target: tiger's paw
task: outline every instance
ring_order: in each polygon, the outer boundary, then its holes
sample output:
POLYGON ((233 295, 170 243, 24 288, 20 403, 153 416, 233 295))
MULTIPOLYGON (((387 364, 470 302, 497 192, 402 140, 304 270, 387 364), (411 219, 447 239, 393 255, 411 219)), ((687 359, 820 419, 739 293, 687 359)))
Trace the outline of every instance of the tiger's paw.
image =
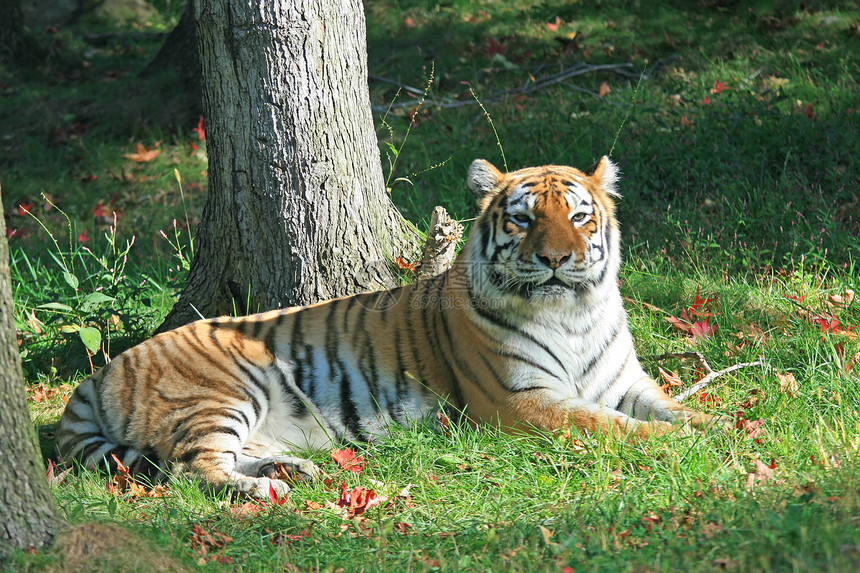
POLYGON ((290 456, 274 456, 258 460, 256 472, 250 474, 273 479, 278 479, 290 481, 294 483, 299 482, 312 481, 317 478, 320 473, 319 469, 311 460, 290 456))
POLYGON ((252 498, 262 500, 270 500, 273 494, 275 498, 281 498, 287 495, 291 488, 286 482, 278 479, 271 479, 267 477, 253 478, 244 477, 238 479, 230 485, 233 491, 238 494, 245 495, 252 498))
POLYGON ((687 421, 687 424, 699 431, 711 432, 715 433, 732 429, 735 425, 735 419, 729 416, 717 415, 699 414, 687 421))

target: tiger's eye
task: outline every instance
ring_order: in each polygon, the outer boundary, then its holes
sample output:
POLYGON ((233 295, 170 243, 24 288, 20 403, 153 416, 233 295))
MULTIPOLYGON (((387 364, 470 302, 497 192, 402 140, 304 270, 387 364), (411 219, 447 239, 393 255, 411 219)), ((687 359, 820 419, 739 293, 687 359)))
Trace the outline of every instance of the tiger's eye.
POLYGON ((587 217, 587 213, 581 212, 579 212, 572 215, 571 220, 574 222, 580 222, 584 221, 587 217))
POLYGON ((531 219, 527 215, 523 214, 515 214, 510 217, 512 221, 519 226, 527 226, 531 223, 531 219))

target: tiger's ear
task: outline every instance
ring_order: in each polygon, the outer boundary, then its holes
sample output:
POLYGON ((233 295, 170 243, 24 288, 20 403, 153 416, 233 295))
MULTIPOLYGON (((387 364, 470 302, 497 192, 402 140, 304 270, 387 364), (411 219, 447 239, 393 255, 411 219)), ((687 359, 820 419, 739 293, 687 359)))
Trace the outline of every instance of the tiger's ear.
POLYGON ((603 156, 591 176, 591 177, 606 193, 613 197, 620 198, 621 196, 617 189, 617 184, 620 174, 617 165, 610 160, 607 156, 603 156))
POLYGON ((466 183, 471 191, 479 201, 491 191, 502 177, 502 173, 488 161, 481 159, 476 159, 471 165, 468 171, 466 183))

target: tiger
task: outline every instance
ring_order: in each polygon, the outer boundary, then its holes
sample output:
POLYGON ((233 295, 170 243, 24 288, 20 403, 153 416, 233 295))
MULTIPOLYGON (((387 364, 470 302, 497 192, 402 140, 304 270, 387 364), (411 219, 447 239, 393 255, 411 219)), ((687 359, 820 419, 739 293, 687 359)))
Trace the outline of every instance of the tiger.
POLYGON ((438 411, 441 404, 460 412, 471 425, 492 424, 508 432, 552 431, 574 427, 585 433, 602 432, 628 437, 646 437, 685 428, 705 429, 727 424, 727 419, 692 410, 673 400, 644 371, 637 357, 617 281, 621 261, 619 225, 615 215, 619 169, 605 156, 589 174, 573 167, 550 165, 503 173, 486 160, 476 159, 468 169, 466 184, 479 199, 480 213, 452 267, 441 274, 389 290, 358 294, 300 307, 273 310, 249 316, 204 319, 157 335, 122 353, 76 388, 57 426, 56 439, 61 458, 114 469, 118 460, 132 472, 145 472, 147 467, 195 476, 206 486, 256 498, 287 494, 291 486, 274 471, 279 463, 301 479, 312 479, 320 473, 315 463, 292 454, 297 448, 324 449, 342 441, 369 442, 384 436, 392 424, 404 425, 438 411))

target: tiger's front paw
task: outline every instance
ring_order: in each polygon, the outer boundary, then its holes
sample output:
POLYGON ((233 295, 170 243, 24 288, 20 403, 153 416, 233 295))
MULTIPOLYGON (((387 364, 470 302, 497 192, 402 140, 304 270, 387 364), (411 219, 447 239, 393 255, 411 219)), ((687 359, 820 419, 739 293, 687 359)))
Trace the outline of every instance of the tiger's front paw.
POLYGON ((735 421, 732 417, 720 415, 712 415, 700 413, 687 421, 690 426, 698 430, 709 432, 718 432, 732 429, 735 425, 735 421))

